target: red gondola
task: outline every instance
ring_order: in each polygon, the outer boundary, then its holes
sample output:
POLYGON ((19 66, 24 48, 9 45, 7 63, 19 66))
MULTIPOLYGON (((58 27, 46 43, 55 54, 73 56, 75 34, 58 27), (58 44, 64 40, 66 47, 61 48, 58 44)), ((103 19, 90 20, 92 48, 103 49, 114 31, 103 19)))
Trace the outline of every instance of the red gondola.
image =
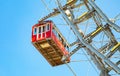
MULTIPOLYGON (((69 46, 66 41, 62 35, 55 26, 53 22, 51 21, 44 21, 44 22, 36 24, 32 27, 32 42, 33 44, 36 48, 46 59, 52 66, 56 66, 59 65, 64 64, 61 60, 64 55, 68 55, 68 51, 66 49, 67 46, 69 46)), ((70 58, 69 58, 65 61, 70 62, 70 58)))

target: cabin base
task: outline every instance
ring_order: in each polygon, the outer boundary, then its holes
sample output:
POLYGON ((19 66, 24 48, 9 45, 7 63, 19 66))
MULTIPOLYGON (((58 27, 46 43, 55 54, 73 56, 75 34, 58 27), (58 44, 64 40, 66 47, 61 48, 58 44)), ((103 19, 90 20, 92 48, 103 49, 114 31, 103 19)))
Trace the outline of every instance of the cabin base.
MULTIPOLYGON (((63 51, 58 47, 60 46, 57 46, 53 39, 49 38, 50 39, 45 40, 47 39, 35 42, 33 42, 33 44, 36 48, 46 59, 52 66, 57 66, 63 64, 64 64, 61 60, 64 54, 63 51)), ((69 59, 66 61, 69 62, 69 59)))

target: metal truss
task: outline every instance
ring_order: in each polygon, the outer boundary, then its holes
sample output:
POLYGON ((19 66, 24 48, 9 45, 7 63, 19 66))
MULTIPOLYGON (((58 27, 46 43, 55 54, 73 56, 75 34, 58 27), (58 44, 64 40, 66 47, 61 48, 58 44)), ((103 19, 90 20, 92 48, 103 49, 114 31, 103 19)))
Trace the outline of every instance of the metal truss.
POLYGON ((78 0, 70 0, 66 3, 67 4, 62 6, 58 0, 56 0, 58 7, 59 8, 55 8, 54 11, 41 19, 40 20, 39 22, 41 22, 51 17, 55 16, 59 14, 61 14, 66 23, 70 26, 73 32, 78 39, 73 43, 69 45, 72 47, 73 45, 77 45, 77 46, 74 50, 70 52, 68 56, 63 56, 62 61, 66 62, 65 61, 66 59, 76 53, 79 49, 84 48, 85 50, 91 58, 97 67, 101 72, 100 71, 100 76, 110 76, 109 72, 113 70, 115 72, 118 74, 120 74, 120 66, 119 68, 120 63, 120 59, 118 59, 115 63, 115 61, 111 59, 113 55, 117 52, 119 52, 120 54, 120 42, 116 40, 116 38, 113 33, 112 30, 114 30, 119 33, 120 33, 120 27, 108 19, 108 18, 95 3, 94 0, 79 0, 83 3, 75 4, 78 0), (93 31, 85 35, 82 30, 82 29, 78 27, 78 23, 79 24, 88 20, 91 19, 92 19, 96 25, 96 29, 93 31), (108 40, 106 43, 97 49, 92 44, 94 40, 94 38, 98 36, 100 33, 104 33, 108 40), (82 14, 77 18, 73 17, 75 16, 74 11, 71 11, 76 8, 80 8, 81 6, 85 6, 87 10, 87 11, 82 14))

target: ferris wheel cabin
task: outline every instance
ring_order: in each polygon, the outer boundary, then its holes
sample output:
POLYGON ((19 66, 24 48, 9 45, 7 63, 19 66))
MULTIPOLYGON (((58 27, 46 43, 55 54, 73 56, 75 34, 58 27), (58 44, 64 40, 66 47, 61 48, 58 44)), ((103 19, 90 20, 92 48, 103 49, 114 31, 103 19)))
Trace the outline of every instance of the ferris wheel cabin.
MULTIPOLYGON (((65 63, 61 61, 62 57, 66 55, 68 55, 68 51, 65 49, 69 46, 68 45, 64 38, 57 28, 55 26, 53 22, 51 21, 44 21, 44 22, 36 24, 32 27, 32 43, 34 46, 45 58, 52 66, 57 66, 65 63)), ((70 62, 70 58, 69 57, 66 61, 66 62, 70 62)))

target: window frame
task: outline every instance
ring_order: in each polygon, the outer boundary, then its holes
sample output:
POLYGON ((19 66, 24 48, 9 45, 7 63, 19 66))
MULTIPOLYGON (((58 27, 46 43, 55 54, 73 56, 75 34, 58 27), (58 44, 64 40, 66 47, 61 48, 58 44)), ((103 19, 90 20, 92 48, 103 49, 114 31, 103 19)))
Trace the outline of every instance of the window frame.
POLYGON ((34 27, 33 31, 33 35, 37 35, 37 27, 34 27), (35 31, 36 28, 36 33, 35 31))
POLYGON ((47 23, 46 26, 46 31, 50 31, 50 23, 47 23))
POLYGON ((40 25, 38 28, 38 33, 41 34, 42 33, 42 27, 40 25), (41 29, 41 30, 39 29, 40 27, 41 29))
POLYGON ((46 31, 46 26, 45 25, 40 27, 42 27, 42 33, 45 33, 46 31), (45 27, 45 28, 44 29, 44 27, 45 27))

